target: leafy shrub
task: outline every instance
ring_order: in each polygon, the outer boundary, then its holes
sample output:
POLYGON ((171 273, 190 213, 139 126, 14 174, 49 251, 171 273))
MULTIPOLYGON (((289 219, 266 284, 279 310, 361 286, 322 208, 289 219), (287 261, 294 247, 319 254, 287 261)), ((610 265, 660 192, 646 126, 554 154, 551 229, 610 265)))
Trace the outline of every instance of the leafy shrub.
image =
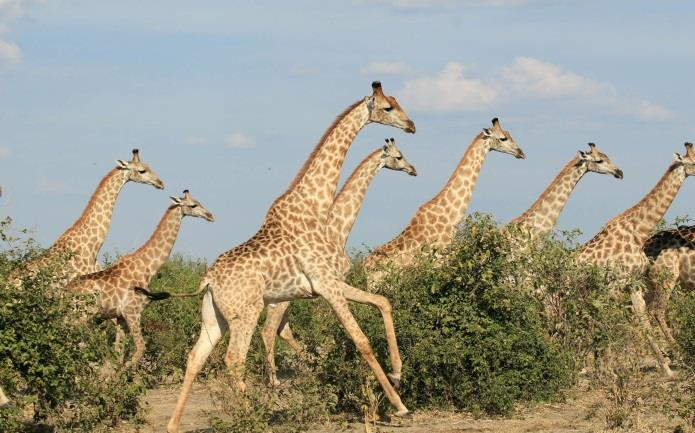
POLYGON ((137 397, 142 391, 141 386, 133 382, 122 372, 100 380, 95 380, 110 353, 106 325, 96 326, 81 319, 93 311, 93 299, 78 298, 58 289, 50 288, 54 283, 53 273, 60 261, 43 269, 35 276, 27 276, 18 287, 8 283, 10 272, 18 271, 27 258, 35 257, 38 252, 31 241, 14 238, 6 234, 11 230, 9 218, 0 225, 1 238, 12 248, 0 254, 0 358, 0 383, 13 401, 14 408, 0 410, 0 431, 9 432, 31 431, 37 426, 45 425, 57 431, 104 431, 122 419, 133 419, 138 409, 137 397), (25 419, 23 413, 26 408, 31 408, 32 420, 25 419))

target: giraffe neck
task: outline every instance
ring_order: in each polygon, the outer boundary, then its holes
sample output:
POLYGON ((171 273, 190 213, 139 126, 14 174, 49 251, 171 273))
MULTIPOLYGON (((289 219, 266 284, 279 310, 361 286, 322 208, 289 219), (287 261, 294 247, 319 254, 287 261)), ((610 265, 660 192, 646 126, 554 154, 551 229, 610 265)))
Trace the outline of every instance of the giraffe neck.
POLYGON ((643 245, 647 240, 670 206, 681 187, 686 177, 685 168, 681 165, 672 165, 648 194, 644 197, 635 205, 621 214, 617 218, 622 226, 627 226, 636 241, 643 245))
POLYGON ((571 193, 574 189, 579 181, 587 171, 587 165, 580 163, 580 158, 576 156, 567 163, 550 184, 536 200, 527 211, 509 223, 515 224, 523 227, 533 237, 539 238, 548 235, 555 225, 561 212, 564 208, 571 193))
POLYGON ((155 230, 146 243, 130 255, 134 257, 142 257, 144 262, 146 263, 145 276, 147 280, 164 264, 170 255, 172 249, 178 235, 183 216, 183 212, 180 206, 171 206, 165 213, 161 219, 155 230))
POLYGON ((63 244, 74 238, 79 243, 81 252, 88 252, 91 260, 96 261, 97 255, 103 243, 110 226, 114 206, 119 193, 122 188, 128 181, 128 174, 126 170, 112 169, 101 181, 91 197, 87 205, 78 219, 57 239, 56 244, 63 244))
POLYGON ((464 216, 483 163, 490 149, 488 144, 483 138, 482 133, 474 138, 445 186, 436 196, 418 210, 418 213, 434 211, 439 215, 444 215, 448 222, 449 226, 454 227, 459 223, 464 216))
POLYGON ((377 150, 366 157, 357 167, 346 181, 344 185, 336 197, 330 209, 328 227, 331 239, 339 246, 343 248, 360 210, 367 188, 380 169, 380 165, 382 150, 377 150))
POLYGON ((360 100, 346 109, 334 122, 324 134, 285 193, 276 200, 271 207, 276 211, 288 207, 299 209, 303 216, 310 216, 326 220, 329 209, 333 201, 340 173, 346 153, 358 132, 368 123, 369 113, 366 100, 360 100))

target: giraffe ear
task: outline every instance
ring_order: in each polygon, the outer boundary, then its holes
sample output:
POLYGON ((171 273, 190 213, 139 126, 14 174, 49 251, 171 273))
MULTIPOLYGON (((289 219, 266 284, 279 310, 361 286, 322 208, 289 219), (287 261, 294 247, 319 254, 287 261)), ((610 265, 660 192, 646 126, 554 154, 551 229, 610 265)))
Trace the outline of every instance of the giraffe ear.
POLYGON ((578 150, 579 158, 582 160, 588 160, 588 153, 581 150, 579 152, 578 150))
POLYGON ((682 162, 683 160, 683 156, 676 152, 674 152, 674 161, 677 162, 682 162))
POLYGON ((489 128, 483 128, 482 132, 484 136, 489 137, 492 135, 492 134, 489 128))
POLYGON ((172 199, 173 204, 180 205, 182 201, 181 198, 173 196, 170 196, 171 201, 172 199))
POLYGON ((122 170, 128 169, 128 164, 124 161, 119 159, 117 160, 116 161, 117 165, 116 168, 119 169, 124 169, 122 170))

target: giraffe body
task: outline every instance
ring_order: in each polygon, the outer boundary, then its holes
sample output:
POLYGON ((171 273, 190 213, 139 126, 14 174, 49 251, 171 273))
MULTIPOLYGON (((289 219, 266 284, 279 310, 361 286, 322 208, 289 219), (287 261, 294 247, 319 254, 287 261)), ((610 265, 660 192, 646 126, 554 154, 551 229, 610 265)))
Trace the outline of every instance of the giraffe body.
MULTIPOLYGON (((577 259, 581 263, 589 263, 600 266, 611 266, 624 275, 644 279, 647 275, 649 260, 643 249, 654 229, 669 207, 686 178, 695 174, 695 153, 690 143, 686 143, 686 154, 682 156, 676 153, 674 161, 651 191, 635 205, 612 219, 581 249, 577 259)), ((643 292, 640 287, 632 287, 630 295, 635 315, 665 374, 672 375, 668 363, 663 357, 660 350, 649 335, 650 327, 643 292)))
POLYGON ((473 139, 461 160, 444 187, 434 198, 420 206, 403 231, 389 242, 376 248, 363 262, 365 268, 376 277, 375 269, 382 263, 391 262, 398 266, 409 266, 423 247, 440 248, 447 246, 452 240, 458 225, 464 216, 482 165, 489 151, 494 150, 513 155, 518 158, 524 158, 524 154, 507 131, 502 130, 496 117, 492 122, 492 128, 486 128, 473 139))
MULTIPOLYGON (((396 171, 402 171, 412 176, 416 176, 416 170, 403 156, 402 152, 396 148, 394 139, 386 139, 386 144, 383 148, 373 152, 363 159, 344 184, 330 208, 329 219, 327 226, 328 236, 342 253, 337 255, 336 267, 343 281, 350 268, 350 259, 344 249, 347 240, 361 207, 367 188, 381 168, 387 168, 396 171)), ((266 320, 261 334, 266 351, 266 358, 271 385, 278 385, 275 362, 274 347, 275 339, 278 334, 296 352, 303 356, 303 347, 295 340, 288 322, 287 311, 289 301, 277 304, 268 305, 266 320)), ((385 303, 375 295, 371 295, 371 304, 379 307, 385 303)), ((398 380, 392 377, 392 382, 398 380)))
MULTIPOLYGON (((243 367, 257 320, 265 305, 305 298, 322 297, 329 303, 343 326, 371 368, 398 414, 405 416, 408 412, 374 356, 367 338, 362 332, 347 306, 347 301, 363 292, 344 283, 335 265, 340 252, 329 238, 325 229, 344 157, 355 136, 367 123, 376 122, 398 127, 408 132, 415 132, 415 127, 394 98, 383 94, 380 83, 374 82, 372 95, 350 106, 326 132, 286 191, 273 202, 260 229, 252 238, 220 256, 204 275, 200 286, 209 288, 203 298, 201 335, 189 355, 181 392, 167 428, 170 433, 177 431, 183 409, 195 377, 225 330, 229 329, 229 341, 224 361, 232 372, 237 389, 246 389, 242 379, 243 367)), ((391 365, 400 373, 401 365, 391 365)))
POLYGON ((166 293, 152 293, 146 289, 151 279, 168 258, 178 235, 183 216, 201 217, 209 221, 214 221, 214 216, 196 200, 191 197, 187 190, 182 198, 172 197, 173 203, 169 206, 149 240, 135 252, 121 257, 112 266, 105 270, 78 277, 66 285, 66 290, 79 294, 96 294, 100 317, 107 319, 118 319, 120 323, 126 325, 135 342, 135 351, 127 366, 136 365, 144 352, 144 342, 140 328, 140 315, 150 300, 165 299, 170 296, 166 293))

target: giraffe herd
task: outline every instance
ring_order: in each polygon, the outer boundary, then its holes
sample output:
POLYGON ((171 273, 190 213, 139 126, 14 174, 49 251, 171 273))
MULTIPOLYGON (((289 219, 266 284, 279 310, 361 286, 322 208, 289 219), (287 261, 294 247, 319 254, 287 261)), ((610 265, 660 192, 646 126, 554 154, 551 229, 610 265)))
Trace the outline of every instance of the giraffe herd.
MULTIPOLYGON (((268 310, 261 335, 265 347, 270 385, 277 385, 274 345, 277 334, 300 353, 303 346, 293 336, 287 315, 288 303, 297 299, 322 298, 327 302, 375 376, 398 417, 410 415, 398 393, 402 367, 390 302, 383 296, 355 288, 344 282, 351 263, 345 252, 345 244, 370 183, 383 167, 415 176, 417 171, 406 159, 393 138, 363 159, 336 195, 337 185, 346 153, 359 131, 369 123, 379 123, 415 134, 415 125, 394 97, 385 95, 379 82, 373 82, 371 94, 352 104, 330 125, 284 193, 272 203, 258 231, 251 238, 219 256, 204 274, 196 292, 182 296, 202 295, 200 336, 189 354, 181 390, 166 431, 176 433, 192 384, 211 352, 227 331, 229 337, 224 359, 237 390, 245 390, 243 369, 253 333, 263 309, 268 310), (390 372, 385 372, 373 353, 369 341, 348 308, 349 301, 375 306, 382 315, 388 348, 390 372)), ((99 314, 119 325, 115 350, 122 355, 123 331, 129 331, 136 348, 124 368, 135 366, 144 353, 144 341, 140 328, 140 315, 149 301, 170 298, 167 292, 151 292, 147 285, 169 256, 185 216, 214 221, 213 215, 186 190, 182 197, 174 197, 148 241, 133 253, 123 256, 106 270, 101 270, 96 259, 108 231, 116 197, 129 180, 163 189, 164 185, 148 165, 142 162, 136 149, 130 161, 117 160, 117 165, 102 179, 78 220, 40 256, 9 276, 8 290, 59 257, 67 257, 55 286, 77 294, 96 294, 99 314)), ((599 233, 578 251, 577 262, 617 268, 626 277, 637 277, 646 281, 648 305, 641 284, 631 288, 633 311, 665 374, 672 375, 668 362, 649 333, 651 312, 668 341, 673 339, 664 316, 672 288, 679 283, 687 289, 695 289, 695 226, 653 233, 687 177, 695 174, 695 152, 691 143, 686 143, 686 154, 676 156, 659 182, 641 201, 605 224, 599 233)), ((419 207, 405 228, 394 239, 374 249, 363 261, 370 287, 380 279, 383 265, 409 266, 424 248, 440 249, 450 244, 465 213, 482 166, 490 150, 525 159, 525 154, 496 117, 474 137, 444 187, 431 199, 419 207)), ((573 157, 526 212, 509 223, 525 231, 531 240, 544 238, 551 232, 573 189, 588 171, 623 179, 623 172, 591 142, 588 149, 573 157)), ((9 401, 0 387, 0 406, 9 401)))

